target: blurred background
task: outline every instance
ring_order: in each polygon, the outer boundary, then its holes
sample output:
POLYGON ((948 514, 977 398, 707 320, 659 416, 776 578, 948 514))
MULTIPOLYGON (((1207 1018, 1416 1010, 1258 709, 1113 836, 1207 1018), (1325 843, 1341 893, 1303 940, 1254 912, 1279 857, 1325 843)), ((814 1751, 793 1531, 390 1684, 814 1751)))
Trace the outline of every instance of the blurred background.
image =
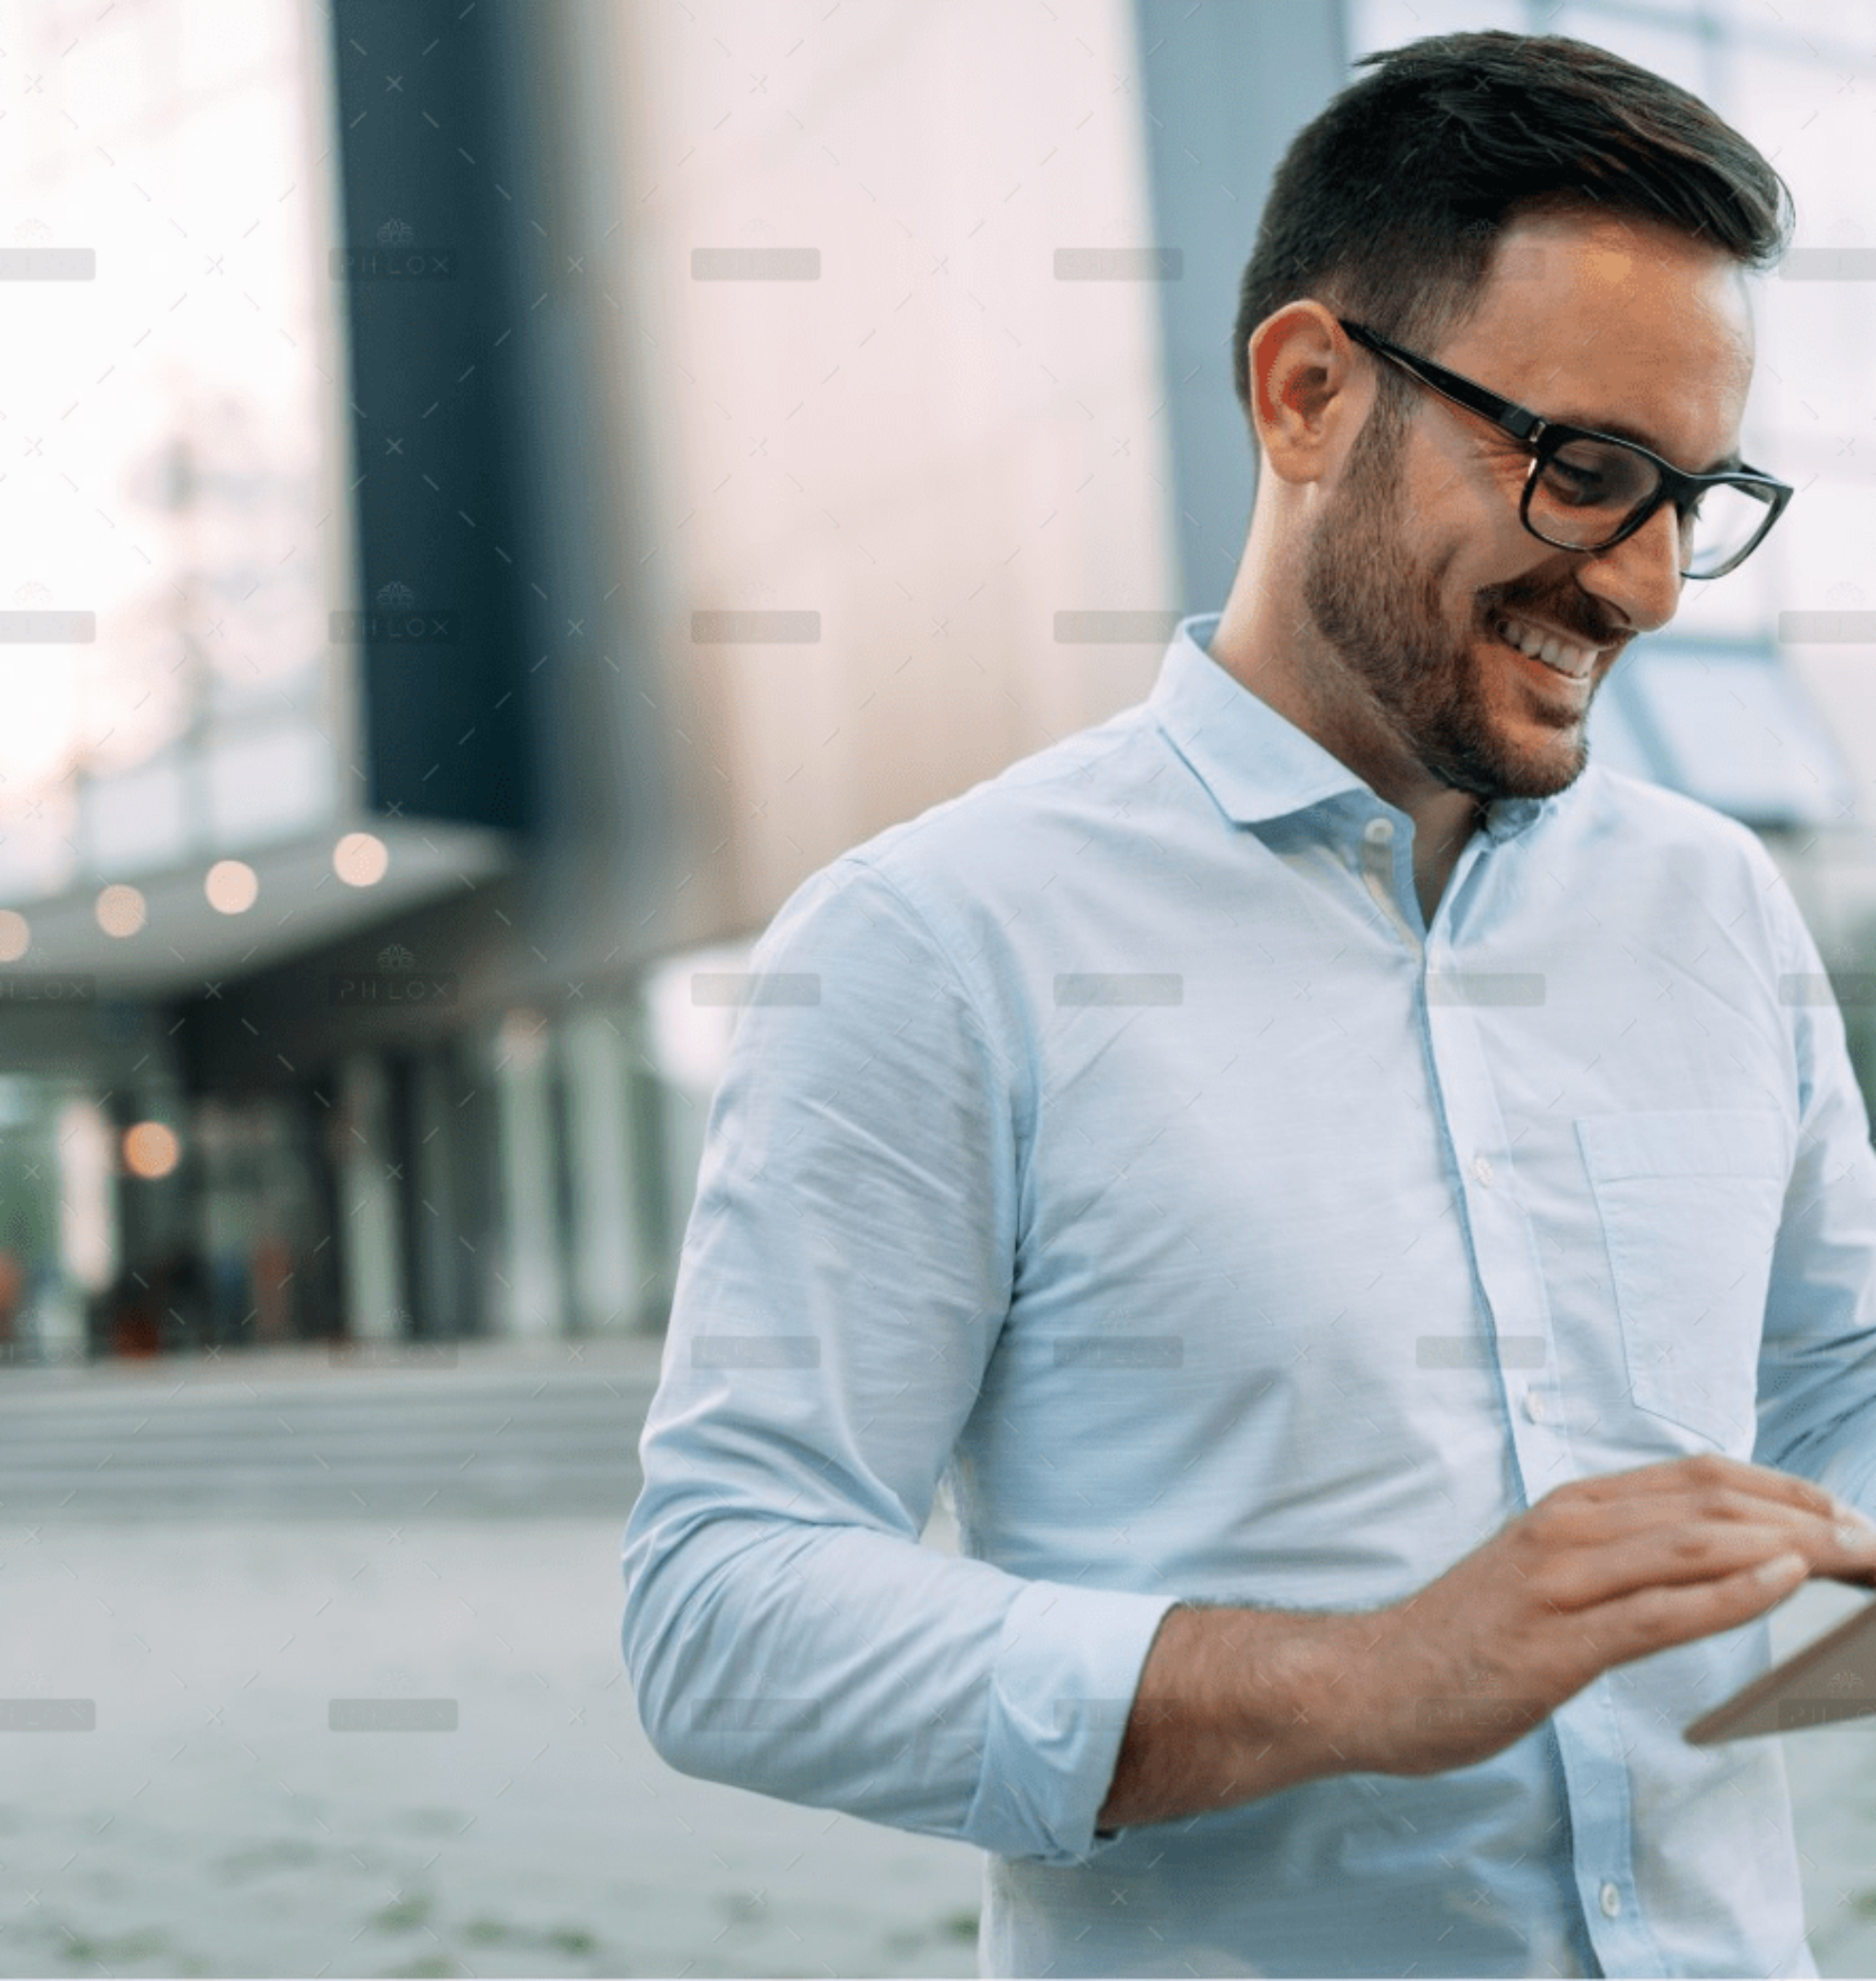
POLYGON ((1148 692, 1176 617, 1222 606, 1247 528, 1254 465, 1227 363, 1235 290, 1274 158, 1367 50, 1449 27, 1541 28, 1599 41, 1696 90, 1771 155, 1797 195, 1799 250, 1760 290, 1761 359, 1744 450, 1802 491, 1766 549, 1627 656, 1598 702, 1595 751, 1747 820, 1790 873, 1846 997, 1864 1071, 1876 1071, 1862 970, 1876 912, 1868 781, 1876 772, 1876 485, 1875 11, 1796 0, 1621 5, 1339 0, 1272 7, 1090 0, 1047 7, 497 0, 0 0, 8 101, 0 218, 9 358, 0 411, 0 1343, 14 1361, 159 1355, 210 1344, 591 1336, 661 1327, 716 1071, 736 1014, 709 996, 795 884, 846 848, 1148 692))
MULTIPOLYGON (((19 1693, 130 1697, 87 1668, 97 1615, 151 1574, 138 1645, 188 1609, 247 1629, 275 1541, 216 1582, 195 1543, 124 1542, 125 1523, 427 1508, 557 1374, 585 1431, 542 1417, 536 1451, 463 1514, 577 1513, 594 1545, 571 1630, 616 1629, 616 1539, 732 1006, 720 988, 791 889, 848 847, 1147 694, 1178 617, 1222 607, 1248 528, 1255 456, 1229 386, 1235 291, 1276 158, 1368 51, 1451 28, 1567 32, 1692 88, 1760 145, 1794 190, 1798 247, 1758 289, 1759 367, 1743 451, 1801 491, 1766 548, 1625 657, 1596 705, 1595 754, 1745 820, 1788 873, 1836 981, 1866 1094, 1876 1080, 1876 8, 1835 0, 0 0, 0 1511, 93 1520, 94 1553, 13 1558, 80 1607, 19 1693), (151 1417, 202 1371, 372 1365, 467 1371, 469 1343, 513 1350, 484 1403, 411 1443, 409 1392, 349 1391, 314 1467, 281 1455, 326 1406, 311 1376, 244 1417, 151 1417)), ((622 1687, 608 1699, 604 1844, 631 1801, 638 1905, 721 1895, 635 1954, 580 1925, 505 1955, 496 1930, 376 1968, 311 1937, 189 1950, 50 1925, 36 1896, 0 1920, 7 1971, 968 1971, 975 1854, 698 1786, 637 1750, 622 1687), (810 1946, 807 1920, 870 1898, 920 1926, 810 1946), (786 1931, 732 1831, 798 1880, 786 1931)), ((1807 1857, 1839 1961, 1858 1959, 1876 1882, 1876 1809, 1807 1857)), ((122 1755, 65 1810, 83 1871, 132 1799, 122 1755)), ((354 1578, 355 1535, 281 1589, 289 1636, 354 1578)), ((621 1686, 616 1654, 563 1673, 548 1632, 528 1669, 569 1697, 621 1686)), ((347 1680, 384 1697, 476 1687, 399 1668, 347 1680)), ((396 1867, 373 1931, 417 1931, 396 1867)), ((186 1923, 231 1902, 187 1883, 168 1889, 186 1923)), ((496 1829, 495 1787, 449 1804, 496 1829)))

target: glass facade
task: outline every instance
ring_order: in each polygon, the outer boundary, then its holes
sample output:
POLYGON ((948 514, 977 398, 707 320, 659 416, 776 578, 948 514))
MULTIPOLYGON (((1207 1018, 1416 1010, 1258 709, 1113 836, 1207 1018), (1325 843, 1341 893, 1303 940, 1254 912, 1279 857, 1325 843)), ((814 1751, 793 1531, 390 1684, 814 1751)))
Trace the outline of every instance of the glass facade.
POLYGON ((340 543, 329 488, 330 298, 319 287, 326 142, 308 70, 309 18, 298 0, 208 8, 169 0, 96 11, 7 0, 0 17, 25 101, 0 129, 0 160, 12 193, 7 418, 19 456, 0 485, 0 529, 12 552, 0 575, 0 899, 19 909, 59 890, 210 861, 324 826, 339 811, 344 685, 326 634, 340 543))

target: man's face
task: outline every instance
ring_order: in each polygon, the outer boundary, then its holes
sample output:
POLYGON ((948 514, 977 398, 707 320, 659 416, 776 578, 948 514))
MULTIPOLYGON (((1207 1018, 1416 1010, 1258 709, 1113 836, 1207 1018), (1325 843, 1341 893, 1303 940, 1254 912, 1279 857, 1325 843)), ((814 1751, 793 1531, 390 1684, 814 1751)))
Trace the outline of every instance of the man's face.
MULTIPOLYGON (((1405 432, 1390 446, 1371 414, 1313 526, 1304 559, 1304 599, 1338 680, 1321 684, 1383 753, 1408 755, 1442 783, 1483 798, 1551 795, 1571 784, 1587 764, 1589 703, 1628 638, 1665 624, 1679 603, 1678 541, 1671 504, 1624 544, 1595 555, 1550 549, 1527 532, 1518 514, 1529 452, 1485 421, 1413 384, 1405 386, 1419 403, 1405 432), (1521 629, 1599 650, 1587 671, 1567 656, 1562 670, 1509 645, 1503 633, 1521 629)), ((1698 472, 1736 449, 1751 368, 1751 327, 1743 285, 1732 263, 1666 230, 1629 222, 1545 218, 1517 222, 1502 234, 1481 308, 1462 330, 1424 355, 1550 419, 1636 437, 1675 465, 1698 472)))

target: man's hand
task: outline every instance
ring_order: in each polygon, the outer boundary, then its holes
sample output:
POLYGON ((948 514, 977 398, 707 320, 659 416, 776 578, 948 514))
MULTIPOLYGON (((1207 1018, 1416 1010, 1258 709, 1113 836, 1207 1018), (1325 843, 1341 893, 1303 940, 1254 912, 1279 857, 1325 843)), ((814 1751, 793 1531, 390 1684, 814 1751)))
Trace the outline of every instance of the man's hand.
POLYGON ((1782 1600, 1811 1572, 1869 1586, 1876 1570, 1876 1530, 1814 1484, 1774 1470, 1707 1453, 1560 1487, 1416 1595, 1373 1614, 1368 1651, 1348 1676, 1354 1701, 1344 1761, 1354 1771, 1422 1776, 1476 1763, 1507 1748, 1607 1669, 1748 1622, 1782 1600), (1786 1554, 1797 1558, 1766 1580, 1761 1572, 1786 1554))

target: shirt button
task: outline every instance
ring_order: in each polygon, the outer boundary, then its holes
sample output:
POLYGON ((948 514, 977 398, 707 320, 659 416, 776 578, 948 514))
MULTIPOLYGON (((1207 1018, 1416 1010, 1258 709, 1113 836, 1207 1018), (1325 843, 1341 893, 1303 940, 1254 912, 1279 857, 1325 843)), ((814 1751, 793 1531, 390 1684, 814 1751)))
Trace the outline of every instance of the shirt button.
POLYGON ((1370 845, 1380 846, 1390 844, 1394 835, 1394 826, 1392 821, 1385 817, 1376 816, 1367 823, 1364 829, 1364 836, 1370 845))
POLYGON ((1606 1915, 1611 1918, 1616 1917, 1622 1910, 1622 1902, 1621 1895, 1616 1886, 1611 1882, 1604 1882, 1599 1894, 1601 1907, 1606 1915))
POLYGON ((1526 1390, 1524 1397, 1525 1410, 1527 1416, 1533 1423, 1543 1423, 1547 1420, 1547 1410, 1544 1393, 1534 1388, 1526 1390))
POLYGON ((1492 1166, 1487 1158, 1482 1154, 1475 1157, 1473 1168, 1474 1173, 1481 1186, 1490 1187, 1493 1175, 1492 1166))

